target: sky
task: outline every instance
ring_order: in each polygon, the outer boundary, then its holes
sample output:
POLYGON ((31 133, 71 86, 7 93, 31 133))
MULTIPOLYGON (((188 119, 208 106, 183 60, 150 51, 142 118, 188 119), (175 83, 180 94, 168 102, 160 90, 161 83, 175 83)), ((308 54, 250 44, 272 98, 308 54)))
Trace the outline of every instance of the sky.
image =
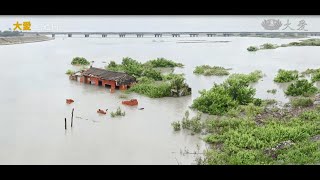
POLYGON ((279 32, 302 31, 311 31, 320 32, 320 16, 285 16, 281 15, 277 16, 259 16, 255 15, 245 16, 219 16, 215 15, 209 16, 202 16, 198 15, 194 16, 176 16, 131 16, 127 15, 117 16, 95 16, 91 15, 85 16, 23 16, 0 16, 0 30, 8 30, 9 28, 13 29, 16 22, 22 23, 28 21, 31 23, 31 31, 57 31, 66 32, 71 31, 75 32, 79 31, 102 32, 172 32, 243 32, 251 32, 268 31, 261 25, 262 21, 270 19, 280 20, 282 24, 279 30, 274 30, 279 32), (306 24, 302 30, 296 30, 302 26, 298 26, 299 22, 304 20, 306 24), (283 30, 288 20, 292 29, 288 28, 283 30))

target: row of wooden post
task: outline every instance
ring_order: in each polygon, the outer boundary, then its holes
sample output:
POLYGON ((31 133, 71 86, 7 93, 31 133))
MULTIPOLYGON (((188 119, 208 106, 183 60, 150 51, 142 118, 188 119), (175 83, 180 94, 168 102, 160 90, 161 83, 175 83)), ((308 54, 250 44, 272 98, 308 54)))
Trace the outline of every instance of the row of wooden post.
MULTIPOLYGON (((71 123, 71 129, 73 126, 73 119, 74 107, 72 110, 71 123)), ((67 130, 67 122, 66 124, 67 121, 65 117, 65 130, 67 130)))

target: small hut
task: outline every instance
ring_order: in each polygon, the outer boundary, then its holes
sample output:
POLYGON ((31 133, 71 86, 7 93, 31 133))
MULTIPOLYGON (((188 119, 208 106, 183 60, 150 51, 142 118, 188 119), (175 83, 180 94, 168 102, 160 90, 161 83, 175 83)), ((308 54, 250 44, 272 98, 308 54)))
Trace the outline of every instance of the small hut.
POLYGON ((127 74, 128 73, 111 71, 99 68, 90 67, 90 68, 82 72, 80 78, 80 82, 89 84, 93 84, 97 86, 102 86, 110 88, 110 92, 114 92, 115 90, 116 89, 125 90, 130 87, 136 83, 136 78, 127 74))

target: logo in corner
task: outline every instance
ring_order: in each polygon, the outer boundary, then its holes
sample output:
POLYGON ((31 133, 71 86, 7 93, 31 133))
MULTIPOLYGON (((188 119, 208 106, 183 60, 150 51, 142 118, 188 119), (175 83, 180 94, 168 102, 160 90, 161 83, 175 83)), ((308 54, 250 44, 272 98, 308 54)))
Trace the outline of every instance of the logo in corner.
POLYGON ((265 20, 260 24, 265 28, 263 29, 270 30, 279 30, 279 29, 282 25, 281 21, 279 20, 271 19, 267 19, 269 20, 265 20))

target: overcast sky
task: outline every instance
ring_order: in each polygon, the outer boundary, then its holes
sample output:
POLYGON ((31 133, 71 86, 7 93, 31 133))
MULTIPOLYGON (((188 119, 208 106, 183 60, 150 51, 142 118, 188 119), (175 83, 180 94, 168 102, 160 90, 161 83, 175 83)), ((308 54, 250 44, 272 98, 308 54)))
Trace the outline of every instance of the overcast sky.
POLYGON ((89 31, 122 32, 154 32, 169 31, 173 32, 178 31, 219 32, 246 31, 266 31, 261 24, 263 20, 274 19, 279 19, 282 23, 282 25, 278 31, 287 32, 294 31, 288 28, 283 30, 288 19, 291 24, 290 27, 296 31, 301 26, 297 26, 302 19, 306 22, 305 29, 309 31, 320 31, 320 16, 257 16, 253 15, 249 16, 132 16, 124 15, 122 16, 0 16, 0 30, 7 30, 14 27, 13 25, 17 20, 20 24, 25 21, 31 21, 31 31, 89 31))

